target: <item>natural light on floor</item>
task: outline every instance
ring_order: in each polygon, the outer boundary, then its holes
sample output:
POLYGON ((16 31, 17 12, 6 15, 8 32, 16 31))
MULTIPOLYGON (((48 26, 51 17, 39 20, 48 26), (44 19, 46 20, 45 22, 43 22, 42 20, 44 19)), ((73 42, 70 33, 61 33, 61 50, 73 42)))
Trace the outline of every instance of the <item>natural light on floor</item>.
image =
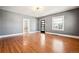
POLYGON ((63 52, 64 50, 64 45, 62 41, 55 39, 57 40, 53 40, 53 45, 52 43, 53 47, 54 52, 63 52))
POLYGON ((41 47, 44 47, 45 45, 46 40, 45 39, 45 34, 40 33, 42 34, 39 36, 41 36, 40 39, 41 47))

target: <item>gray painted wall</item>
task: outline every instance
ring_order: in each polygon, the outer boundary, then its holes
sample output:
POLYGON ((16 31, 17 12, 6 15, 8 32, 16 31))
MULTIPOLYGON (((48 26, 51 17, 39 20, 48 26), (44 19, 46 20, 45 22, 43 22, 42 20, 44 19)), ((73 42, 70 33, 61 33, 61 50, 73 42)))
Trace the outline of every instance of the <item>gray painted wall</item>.
MULTIPOLYGON (((60 34, 75 35, 79 36, 79 8, 76 9, 70 10, 69 11, 65 11, 65 12, 57 13, 57 14, 52 14, 52 15, 44 16, 44 17, 39 18, 39 22, 40 22, 41 19, 45 19, 46 24, 45 24, 45 30, 46 30, 46 32, 52 32, 52 33, 60 33, 60 34), (54 16, 61 16, 61 15, 64 15, 64 31, 57 31, 57 30, 52 30, 52 17, 54 17, 54 16)), ((39 25, 39 30, 40 30, 40 25, 39 25)), ((40 24, 40 23, 39 23, 40 24)))
POLYGON ((0 36, 2 33, 2 12, 0 10, 0 36))
POLYGON ((37 22, 35 18, 33 17, 28 16, 15 13, 2 10, 0 10, 0 35, 6 35, 11 34, 22 33, 23 31, 23 20, 24 16, 27 20, 27 18, 31 20, 31 25, 30 23, 31 27, 30 25, 31 29, 31 31, 37 31, 37 26, 36 27, 34 30, 32 25, 34 24, 37 25, 37 24, 37 22), (33 19, 33 20, 32 21, 32 19, 33 19))

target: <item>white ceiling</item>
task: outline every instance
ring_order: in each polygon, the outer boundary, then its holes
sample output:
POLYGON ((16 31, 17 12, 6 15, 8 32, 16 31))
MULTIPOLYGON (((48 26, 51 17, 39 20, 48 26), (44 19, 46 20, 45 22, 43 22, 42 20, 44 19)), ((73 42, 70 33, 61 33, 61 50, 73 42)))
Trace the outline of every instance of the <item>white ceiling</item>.
POLYGON ((0 8, 8 11, 9 11, 18 13, 30 16, 36 17, 40 17, 45 16, 50 14, 54 14, 60 12, 67 11, 65 10, 70 10, 78 7, 76 6, 41 6, 39 10, 40 11, 34 11, 34 7, 32 6, 4 6, 0 7, 0 8))

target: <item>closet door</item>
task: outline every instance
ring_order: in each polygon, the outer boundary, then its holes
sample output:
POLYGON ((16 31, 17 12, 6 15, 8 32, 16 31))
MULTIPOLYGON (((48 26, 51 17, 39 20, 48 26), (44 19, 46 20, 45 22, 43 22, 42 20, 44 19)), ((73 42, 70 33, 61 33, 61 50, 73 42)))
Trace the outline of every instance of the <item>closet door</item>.
POLYGON ((45 20, 41 20, 41 33, 45 33, 45 20))

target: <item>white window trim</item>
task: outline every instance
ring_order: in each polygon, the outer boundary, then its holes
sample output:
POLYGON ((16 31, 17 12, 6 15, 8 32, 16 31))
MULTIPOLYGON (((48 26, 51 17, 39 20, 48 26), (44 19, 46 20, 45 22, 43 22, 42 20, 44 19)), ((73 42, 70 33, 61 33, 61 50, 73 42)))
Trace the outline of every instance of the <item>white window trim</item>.
POLYGON ((62 14, 62 16, 58 16, 52 17, 52 30, 64 31, 64 17, 62 14), (53 28, 53 19, 57 18, 61 18, 60 17, 63 19, 63 28, 61 29, 59 29, 53 28))

